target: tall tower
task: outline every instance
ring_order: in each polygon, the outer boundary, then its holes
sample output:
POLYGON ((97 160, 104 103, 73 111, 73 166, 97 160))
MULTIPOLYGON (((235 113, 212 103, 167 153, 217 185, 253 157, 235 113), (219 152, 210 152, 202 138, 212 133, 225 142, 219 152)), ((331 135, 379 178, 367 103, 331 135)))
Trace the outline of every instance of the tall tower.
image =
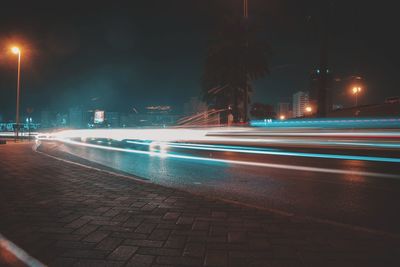
POLYGON ((318 89, 316 93, 313 97, 316 104, 316 113, 317 117, 326 117, 327 113, 331 110, 330 97, 329 86, 330 88, 330 71, 328 67, 328 54, 330 38, 329 32, 330 28, 330 11, 331 3, 330 2, 326 3, 323 3, 321 8, 320 31, 320 58, 319 67, 316 73, 316 85, 318 89))
POLYGON ((303 117, 304 115, 305 109, 308 104, 308 93, 301 91, 299 91, 293 95, 293 106, 292 104, 293 110, 293 117, 303 117))

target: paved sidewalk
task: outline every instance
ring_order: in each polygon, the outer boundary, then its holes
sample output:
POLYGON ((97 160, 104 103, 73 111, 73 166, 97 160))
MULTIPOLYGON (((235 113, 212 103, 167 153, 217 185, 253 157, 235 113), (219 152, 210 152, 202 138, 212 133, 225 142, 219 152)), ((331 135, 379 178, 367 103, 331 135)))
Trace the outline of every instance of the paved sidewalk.
POLYGON ((272 266, 400 266, 400 240, 318 223, 314 223, 207 199, 156 185, 141 182, 67 163, 36 153, 26 144, 8 144, 0 146, 0 233, 40 261, 51 266, 272 266))

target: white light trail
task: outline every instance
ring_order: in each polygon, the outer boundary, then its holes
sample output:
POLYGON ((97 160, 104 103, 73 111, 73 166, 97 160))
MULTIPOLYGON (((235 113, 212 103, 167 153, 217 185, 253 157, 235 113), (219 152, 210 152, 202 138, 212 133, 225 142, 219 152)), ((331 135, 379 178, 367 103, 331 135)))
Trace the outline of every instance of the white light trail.
POLYGON ((261 167, 300 171, 313 172, 336 174, 354 175, 358 176, 377 177, 385 178, 400 179, 399 175, 371 172, 359 171, 345 170, 326 168, 313 167, 282 164, 278 164, 258 162, 254 162, 234 160, 230 160, 214 158, 207 158, 203 157, 193 156, 174 154, 158 153, 153 151, 146 151, 131 149, 113 147, 84 143, 67 139, 60 139, 56 138, 58 139, 53 139, 67 144, 87 147, 105 150, 138 154, 154 156, 173 158, 178 159, 182 159, 195 160, 205 162, 223 163, 228 164, 241 165, 257 167, 261 167))

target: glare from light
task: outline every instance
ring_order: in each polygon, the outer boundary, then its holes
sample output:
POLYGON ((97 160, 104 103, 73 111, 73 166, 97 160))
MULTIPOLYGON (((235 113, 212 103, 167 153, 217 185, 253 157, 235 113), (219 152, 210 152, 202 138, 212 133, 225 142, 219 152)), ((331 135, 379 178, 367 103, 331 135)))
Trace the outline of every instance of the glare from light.
POLYGON ((356 86, 352 88, 352 90, 353 94, 357 94, 361 92, 362 88, 360 86, 356 86))
POLYGON ((149 144, 149 150, 151 154, 149 155, 154 156, 156 155, 161 157, 165 157, 167 156, 167 152, 168 144, 164 142, 160 142, 154 141, 149 144))
POLYGON ((20 54, 20 49, 17 47, 15 46, 11 48, 12 53, 16 54, 20 54))

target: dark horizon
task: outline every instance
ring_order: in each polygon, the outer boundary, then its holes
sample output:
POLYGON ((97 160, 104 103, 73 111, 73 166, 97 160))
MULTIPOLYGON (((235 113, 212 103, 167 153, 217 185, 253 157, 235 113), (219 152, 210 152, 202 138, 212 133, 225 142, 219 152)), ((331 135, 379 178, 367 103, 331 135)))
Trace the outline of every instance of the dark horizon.
MULTIPOLYGON (((43 3, 8 3, 0 20, 0 114, 9 120, 14 117, 15 100, 16 58, 8 52, 10 43, 22 43, 23 49, 21 97, 21 113, 24 114, 27 107, 34 107, 34 117, 38 117, 41 109, 65 111, 70 107, 78 106, 128 112, 134 107, 140 110, 149 105, 172 105, 178 112, 191 96, 200 96, 201 88, 200 83, 210 35, 221 16, 240 13, 241 1, 177 1, 120 2, 112 5, 80 3, 78 9, 71 4, 50 5, 43 3)), ((335 78, 342 79, 354 75, 363 77, 366 88, 365 94, 360 98, 361 103, 375 103, 398 94, 397 83, 398 58, 399 54, 394 34, 398 19, 391 6, 380 6, 354 1, 347 3, 333 1, 331 26, 330 61, 329 65, 335 78)), ((319 1, 307 1, 300 4, 293 1, 271 1, 249 0, 249 15, 251 19, 260 20, 265 27, 264 33, 273 50, 270 64, 271 74, 261 80, 254 82, 255 92, 252 101, 274 104, 280 101, 288 102, 293 93, 300 90, 307 91, 309 86, 309 73, 318 66, 319 48, 318 27, 320 8, 319 1)), ((346 90, 337 93, 345 106, 353 101, 346 90)))

